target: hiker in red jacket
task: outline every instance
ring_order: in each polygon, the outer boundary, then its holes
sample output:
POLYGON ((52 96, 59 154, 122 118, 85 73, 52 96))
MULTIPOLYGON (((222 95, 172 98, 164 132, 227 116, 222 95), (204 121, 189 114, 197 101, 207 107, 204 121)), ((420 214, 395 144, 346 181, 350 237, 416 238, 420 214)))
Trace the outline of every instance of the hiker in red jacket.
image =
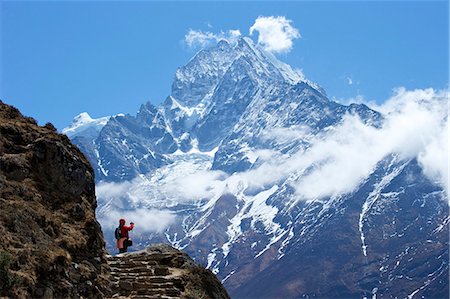
POLYGON ((116 230, 116 240, 117 238, 116 246, 119 250, 119 253, 123 253, 128 251, 127 250, 128 246, 130 246, 129 234, 128 232, 132 230, 134 228, 134 224, 135 223, 131 222, 129 227, 124 224, 126 223, 125 219, 120 219, 119 223, 119 227, 116 230))

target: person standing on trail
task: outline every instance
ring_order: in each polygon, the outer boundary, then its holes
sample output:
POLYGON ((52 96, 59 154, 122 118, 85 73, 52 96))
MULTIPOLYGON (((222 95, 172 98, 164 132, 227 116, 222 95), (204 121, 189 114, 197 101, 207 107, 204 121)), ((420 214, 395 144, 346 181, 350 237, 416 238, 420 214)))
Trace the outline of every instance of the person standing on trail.
POLYGON ((129 231, 133 230, 134 226, 133 222, 130 223, 130 226, 126 226, 125 223, 126 223, 125 219, 120 219, 119 222, 119 227, 117 227, 115 231, 116 243, 116 248, 120 249, 119 250, 119 253, 122 253, 127 252, 128 247, 132 245, 131 240, 129 240, 129 231))

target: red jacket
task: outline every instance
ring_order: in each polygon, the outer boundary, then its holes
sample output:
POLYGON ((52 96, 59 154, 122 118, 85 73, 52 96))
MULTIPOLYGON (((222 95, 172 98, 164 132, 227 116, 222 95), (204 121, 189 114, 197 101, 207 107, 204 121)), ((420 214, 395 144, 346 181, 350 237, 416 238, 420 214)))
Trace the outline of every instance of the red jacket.
POLYGON ((129 238, 129 236, 128 232, 132 230, 134 228, 134 224, 129 225, 131 226, 125 226, 125 225, 121 227, 121 236, 122 238, 126 237, 124 238, 129 238))

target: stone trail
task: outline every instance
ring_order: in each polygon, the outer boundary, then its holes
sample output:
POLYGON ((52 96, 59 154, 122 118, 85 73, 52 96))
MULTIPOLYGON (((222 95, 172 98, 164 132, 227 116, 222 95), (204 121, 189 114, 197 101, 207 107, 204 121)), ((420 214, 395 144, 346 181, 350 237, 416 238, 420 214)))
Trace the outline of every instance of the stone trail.
POLYGON ((173 267, 178 258, 181 264, 184 259, 180 254, 179 258, 172 253, 144 252, 146 253, 139 252, 137 253, 131 253, 121 254, 114 256, 108 256, 108 263, 111 269, 111 285, 113 293, 112 298, 132 298, 136 299, 153 298, 169 299, 170 298, 180 298, 185 288, 182 276, 188 270, 173 267))

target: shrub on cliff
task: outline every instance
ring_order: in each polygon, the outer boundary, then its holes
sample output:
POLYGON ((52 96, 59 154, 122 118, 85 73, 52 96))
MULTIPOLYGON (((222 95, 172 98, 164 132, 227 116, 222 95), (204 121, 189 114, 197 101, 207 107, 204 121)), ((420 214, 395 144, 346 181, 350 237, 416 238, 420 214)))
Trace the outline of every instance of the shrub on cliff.
POLYGON ((13 275, 10 271, 11 255, 5 252, 0 252, 0 295, 3 296, 7 295, 8 291, 15 285, 19 283, 19 278, 15 275, 13 275))

